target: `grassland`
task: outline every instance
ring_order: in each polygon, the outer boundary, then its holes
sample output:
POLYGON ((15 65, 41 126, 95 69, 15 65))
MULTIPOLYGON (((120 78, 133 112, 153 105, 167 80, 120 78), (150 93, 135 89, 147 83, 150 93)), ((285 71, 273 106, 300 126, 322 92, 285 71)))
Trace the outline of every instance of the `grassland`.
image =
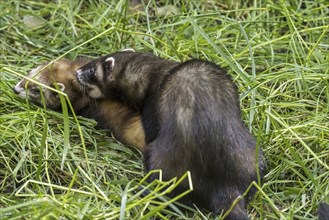
POLYGON ((263 183, 247 208, 251 219, 315 219, 318 201, 328 200, 329 187, 329 4, 326 0, 248 1, 198 1, 194 0, 174 1, 152 1, 142 11, 128 9, 127 1, 111 1, 99 0, 25 1, 13 0, 0 3, 0 187, 0 219, 146 219, 156 216, 161 219, 215 219, 207 213, 192 209, 188 212, 162 195, 161 189, 166 186, 176 187, 177 182, 157 182, 147 185, 143 179, 145 175, 140 152, 116 142, 106 131, 96 130, 94 121, 38 107, 24 100, 18 99, 11 89, 27 72, 42 62, 58 59, 62 57, 73 59, 80 56, 94 57, 125 48, 152 52, 164 58, 183 62, 191 57, 204 59, 217 63, 227 70, 239 87, 244 120, 257 140, 257 145, 264 150, 268 169, 263 183), (150 192, 143 195, 145 188, 150 192))

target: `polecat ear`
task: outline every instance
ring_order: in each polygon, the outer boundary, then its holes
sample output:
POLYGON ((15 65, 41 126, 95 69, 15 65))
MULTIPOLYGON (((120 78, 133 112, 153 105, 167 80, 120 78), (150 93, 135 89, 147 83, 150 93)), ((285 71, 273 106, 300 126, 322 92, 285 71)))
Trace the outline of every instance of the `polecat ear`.
POLYGON ((114 68, 115 63, 115 59, 112 57, 110 57, 108 58, 104 61, 108 63, 108 67, 110 71, 111 70, 114 68))
POLYGON ((56 84, 53 84, 53 87, 55 88, 59 87, 57 88, 62 92, 64 92, 65 88, 65 85, 62 83, 56 82, 56 84))
POLYGON ((125 48, 127 49, 122 49, 121 52, 127 51, 134 52, 135 52, 135 50, 131 48, 125 48))
POLYGON ((60 87, 60 91, 64 92, 65 88, 65 85, 62 83, 58 83, 56 84, 60 87))

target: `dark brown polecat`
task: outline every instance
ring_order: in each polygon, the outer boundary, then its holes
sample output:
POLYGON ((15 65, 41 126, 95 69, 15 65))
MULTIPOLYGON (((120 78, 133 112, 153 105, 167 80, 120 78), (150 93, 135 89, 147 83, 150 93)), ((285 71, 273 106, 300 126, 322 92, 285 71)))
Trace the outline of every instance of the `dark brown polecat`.
MULTIPOLYGON (((97 126, 102 129, 109 129, 113 134, 116 139, 125 144, 141 149, 145 146, 144 133, 142 125, 140 113, 131 108, 119 101, 107 99, 105 100, 95 100, 86 95, 81 86, 77 81, 75 71, 91 60, 83 59, 72 60, 62 59, 50 64, 49 63, 41 65, 34 69, 29 73, 28 78, 33 78, 44 85, 54 88, 59 88, 62 92, 66 93, 76 114, 85 117, 95 119, 97 122, 97 126)), ((21 97, 24 98, 28 97, 29 100, 37 104, 42 105, 42 100, 40 92, 40 88, 42 88, 44 98, 46 106, 57 111, 61 111, 61 104, 58 92, 47 89, 32 82, 27 79, 22 79, 13 89, 16 94, 21 97)))
MULTIPOLYGON (((226 72, 218 66, 212 63, 196 59, 181 63, 169 61, 148 53, 142 53, 130 51, 120 51, 97 59, 85 65, 77 71, 77 79, 86 89, 89 95, 94 98, 107 98, 122 101, 141 113, 146 139, 146 146, 143 152, 147 171, 161 168, 164 180, 182 176, 187 170, 191 172, 194 190, 180 201, 190 205, 194 204, 201 208, 205 208, 216 214, 227 211, 235 199, 243 194, 251 183, 257 180, 257 165, 260 172, 260 177, 263 177, 265 167, 262 152, 256 150, 256 142, 241 119, 239 100, 236 86, 226 72)), ((249 219, 246 210, 247 199, 255 193, 253 189, 247 196, 238 203, 226 218, 236 220, 249 219)), ((188 190, 188 182, 183 182, 172 195, 188 190)), ((155 174, 152 179, 156 178, 155 174)))

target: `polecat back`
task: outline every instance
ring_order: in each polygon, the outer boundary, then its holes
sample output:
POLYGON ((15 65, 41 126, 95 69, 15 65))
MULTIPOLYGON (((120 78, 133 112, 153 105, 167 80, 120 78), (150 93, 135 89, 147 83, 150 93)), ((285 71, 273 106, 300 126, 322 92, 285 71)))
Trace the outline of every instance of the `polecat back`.
MULTIPOLYGON (((190 171, 192 176, 194 190, 181 200, 189 205, 195 204, 200 208, 205 208, 217 214, 227 211, 235 199, 243 195, 245 191, 252 182, 257 180, 257 165, 262 178, 265 168, 261 150, 256 151, 256 142, 241 119, 237 87, 223 69, 212 63, 200 60, 192 60, 181 63, 171 62, 150 54, 127 51, 114 53, 97 59, 87 64, 77 71, 78 79, 92 97, 97 98, 115 98, 142 112, 142 118, 147 144, 144 151, 145 163, 148 170, 162 169, 162 178, 166 180, 182 176, 185 172, 190 171)), ((245 208, 249 198, 255 191, 251 191, 246 199, 242 199, 234 208, 227 218, 236 220, 249 219, 245 208)), ((188 190, 187 182, 182 182, 175 194, 188 190)))
MULTIPOLYGON (((116 100, 95 100, 89 97, 78 82, 76 76, 75 71, 91 60, 85 59, 80 59, 74 60, 63 59, 53 62, 40 65, 29 73, 27 78, 33 79, 39 82, 43 85, 50 87, 54 89, 58 88, 67 95, 74 110, 77 115, 94 119, 97 121, 97 126, 102 129, 109 129, 113 134, 116 139, 125 144, 141 149, 145 146, 144 135, 144 131, 142 126, 140 113, 116 100)), ((42 106, 41 88, 46 106, 57 111, 62 111, 59 93, 32 82, 27 79, 23 79, 13 88, 14 92, 19 96, 23 98, 27 98, 34 103, 42 106)))

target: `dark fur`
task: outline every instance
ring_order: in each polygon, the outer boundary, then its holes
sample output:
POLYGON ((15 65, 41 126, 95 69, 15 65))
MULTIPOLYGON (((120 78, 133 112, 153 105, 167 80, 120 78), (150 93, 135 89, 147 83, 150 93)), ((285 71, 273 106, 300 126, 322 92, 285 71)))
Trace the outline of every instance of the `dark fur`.
POLYGON ((323 202, 319 204, 318 212, 318 216, 319 220, 329 220, 329 205, 327 203, 323 203, 323 202))
MULTIPOLYGON (((239 101, 237 89, 229 76, 217 65, 202 60, 193 60, 182 63, 171 62, 150 54, 124 51, 126 52, 117 52, 98 59, 82 67, 78 72, 78 79, 84 86, 97 85, 104 97, 121 100, 142 113, 142 119, 145 132, 147 145, 144 152, 146 166, 147 170, 162 169, 164 181, 175 177, 179 177, 189 170, 192 175, 194 190, 182 200, 189 205, 195 204, 201 208, 205 208, 217 214, 227 210, 235 199, 243 194, 252 181, 257 181, 256 165, 258 165, 261 178, 265 168, 263 161, 262 152, 258 152, 258 164, 256 158, 257 153, 254 139, 241 119, 239 101), (110 62, 104 62, 108 57, 114 57, 114 68, 110 62)), ((246 204, 248 199, 255 192, 251 192, 247 198, 239 202, 227 218, 236 220, 247 219, 246 204)), ((185 181, 173 195, 189 189, 185 181)))

